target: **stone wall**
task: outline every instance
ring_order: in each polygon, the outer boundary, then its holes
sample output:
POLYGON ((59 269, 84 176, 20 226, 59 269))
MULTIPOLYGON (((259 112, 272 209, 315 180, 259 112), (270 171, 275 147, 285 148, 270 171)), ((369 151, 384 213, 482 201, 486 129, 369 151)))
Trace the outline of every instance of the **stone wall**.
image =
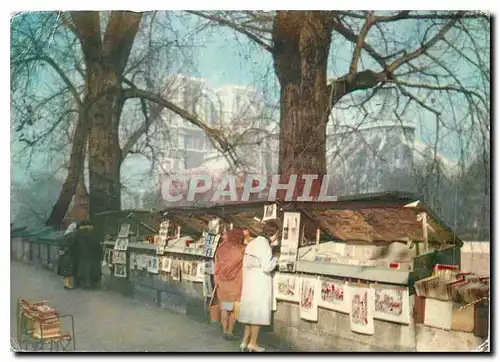
POLYGON ((351 332, 348 314, 342 313, 321 308, 318 309, 318 322, 311 322, 300 319, 298 303, 279 301, 277 310, 274 315, 274 332, 289 341, 294 349, 302 351, 416 351, 414 324, 406 325, 382 321, 374 320, 375 331, 374 335, 364 335, 351 332))

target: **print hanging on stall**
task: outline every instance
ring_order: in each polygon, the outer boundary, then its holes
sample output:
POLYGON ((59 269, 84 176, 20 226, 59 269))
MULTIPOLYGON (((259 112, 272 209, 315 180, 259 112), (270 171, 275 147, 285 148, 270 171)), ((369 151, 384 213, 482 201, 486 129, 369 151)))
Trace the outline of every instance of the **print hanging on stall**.
POLYGON ((170 223, 167 219, 166 221, 163 221, 160 225, 159 235, 160 239, 160 244, 163 245, 167 245, 168 236, 168 232, 170 223))
POLYGON ((409 292, 407 287, 401 287, 376 284, 371 284, 374 302, 374 310, 373 317, 377 319, 401 323, 409 324, 410 320, 409 301, 409 292))
POLYGON ((192 271, 192 262, 190 261, 185 260, 183 261, 182 262, 182 278, 183 280, 192 281, 191 273, 192 271))
POLYGON ((208 225, 208 232, 215 235, 218 234, 219 234, 220 224, 220 219, 216 218, 214 219, 209 220, 208 225))
POLYGON ((126 264, 126 252, 124 251, 119 251, 113 250, 113 264, 126 264))
POLYGON ((298 279, 294 274, 275 273, 275 286, 276 294, 275 292, 276 299, 284 300, 288 301, 297 302, 299 301, 299 292, 298 279))
POLYGON ((280 270, 285 270, 285 267, 281 267, 282 266, 286 265, 286 270, 294 270, 294 264, 297 259, 298 248, 299 244, 300 228, 300 213, 296 212, 285 212, 284 217, 282 233, 282 237, 279 260, 280 270))
POLYGON ((191 263, 193 263, 191 270, 191 280, 194 282, 198 282, 202 283, 204 281, 205 273, 205 262, 203 261, 196 261, 191 263))
POLYGON ((150 257, 148 261, 148 265, 147 270, 149 273, 158 274, 159 272, 158 257, 154 256, 152 257, 150 257))
POLYGON ((127 276, 127 272, 126 265, 120 264, 116 264, 118 265, 115 265, 114 275, 115 277, 126 278, 127 276))
POLYGON ((130 229, 130 224, 122 224, 121 226, 118 234, 118 238, 127 238, 129 237, 130 229))
POLYGON ((321 307, 332 310, 344 313, 349 313, 349 306, 347 301, 348 299, 346 292, 347 290, 345 281, 341 280, 333 279, 321 279, 321 293, 319 305, 321 307))
POLYGON ((352 284, 348 283, 347 286, 349 298, 350 312, 350 325, 351 331, 356 332, 361 334, 372 335, 374 334, 374 329, 373 312, 374 308, 373 301, 373 295, 369 286, 370 285, 356 284, 352 284))
POLYGON ((166 273, 170 273, 171 271, 172 259, 167 257, 163 257, 162 259, 163 259, 161 270, 166 273))
POLYGON ((181 277, 181 269, 182 267, 180 263, 182 261, 175 259, 173 259, 171 265, 171 275, 172 279, 176 281, 180 281, 181 277))
POLYGON ((318 321, 318 306, 321 284, 320 278, 308 277, 301 277, 300 279, 299 288, 300 302, 299 304, 300 318, 305 320, 314 321, 318 321))
POLYGON ((143 270, 147 269, 149 260, 149 256, 144 254, 138 254, 136 257, 137 263, 137 267, 139 270, 143 270))
POLYGON ((264 208, 264 216, 262 220, 263 221, 271 220, 273 219, 277 219, 277 206, 276 204, 272 204, 270 205, 265 205, 264 208))
POLYGON ((156 249, 157 255, 162 255, 164 254, 165 246, 166 245, 158 244, 157 247, 157 251, 156 249))
POLYGON ((129 238, 127 237, 118 237, 115 243, 114 249, 120 251, 126 251, 128 247, 129 242, 129 238))

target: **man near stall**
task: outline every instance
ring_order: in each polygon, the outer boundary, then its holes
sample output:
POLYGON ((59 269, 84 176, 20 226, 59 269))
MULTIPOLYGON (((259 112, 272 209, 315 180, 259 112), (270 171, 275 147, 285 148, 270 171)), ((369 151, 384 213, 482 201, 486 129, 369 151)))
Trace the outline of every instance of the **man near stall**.
POLYGON ((78 274, 77 272, 79 282, 83 288, 94 288, 98 287, 101 277, 101 269, 102 247, 97 236, 93 225, 89 220, 85 220, 81 224, 76 233, 76 242, 79 256, 78 261, 78 274))
POLYGON ((78 256, 77 247, 76 243, 75 236, 78 226, 76 222, 72 222, 69 226, 65 232, 63 242, 61 246, 58 251, 59 256, 58 261, 58 267, 57 274, 64 277, 64 289, 73 289, 75 285, 73 279, 77 273, 77 266, 78 256))

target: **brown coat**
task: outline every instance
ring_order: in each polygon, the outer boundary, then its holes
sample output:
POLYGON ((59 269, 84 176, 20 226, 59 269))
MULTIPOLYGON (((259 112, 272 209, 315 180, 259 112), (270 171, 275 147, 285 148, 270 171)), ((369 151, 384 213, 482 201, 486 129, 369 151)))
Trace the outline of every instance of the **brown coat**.
POLYGON ((239 301, 241 296, 242 282, 242 266, 245 247, 242 245, 225 245, 228 247, 225 247, 223 242, 220 246, 215 257, 215 266, 214 275, 215 283, 217 286, 217 292, 218 300, 224 302, 232 302, 239 301))

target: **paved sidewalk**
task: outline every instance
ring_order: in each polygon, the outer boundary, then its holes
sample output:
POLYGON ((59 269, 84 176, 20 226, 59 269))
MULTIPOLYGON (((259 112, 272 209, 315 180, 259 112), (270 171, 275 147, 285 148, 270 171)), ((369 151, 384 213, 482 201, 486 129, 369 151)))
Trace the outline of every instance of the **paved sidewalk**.
POLYGON ((108 291, 64 290, 62 278, 51 272, 18 262, 11 261, 11 337, 15 336, 15 318, 17 298, 23 297, 33 301, 48 300, 62 313, 73 314, 75 319, 76 350, 81 351, 101 351, 110 352, 141 351, 156 352, 160 351, 171 352, 237 352, 239 348, 239 341, 228 341, 222 338, 221 333, 213 326, 195 321, 183 315, 175 314, 152 305, 147 305, 132 299, 108 291))

